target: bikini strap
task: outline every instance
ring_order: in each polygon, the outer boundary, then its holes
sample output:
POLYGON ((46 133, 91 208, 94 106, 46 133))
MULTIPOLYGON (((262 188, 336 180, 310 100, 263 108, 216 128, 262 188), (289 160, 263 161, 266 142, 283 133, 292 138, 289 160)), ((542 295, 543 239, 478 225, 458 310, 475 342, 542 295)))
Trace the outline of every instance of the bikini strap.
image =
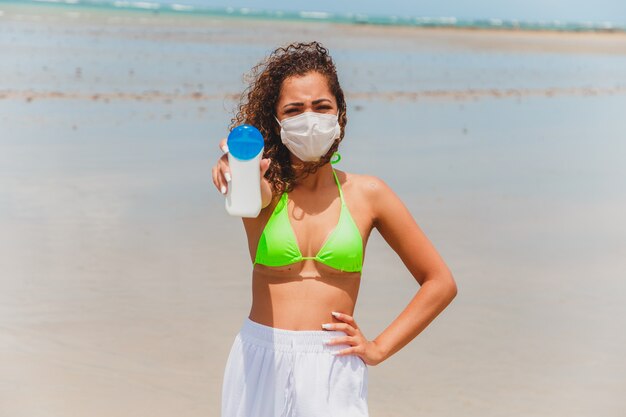
POLYGON ((275 216, 278 211, 283 211, 285 208, 287 204, 288 196, 286 192, 283 192, 280 197, 278 202, 274 208, 273 213, 272 211, 271 217, 275 216))
POLYGON ((335 171, 334 168, 331 167, 336 182, 338 187, 341 201, 342 205, 345 205, 345 203, 341 186, 335 171))

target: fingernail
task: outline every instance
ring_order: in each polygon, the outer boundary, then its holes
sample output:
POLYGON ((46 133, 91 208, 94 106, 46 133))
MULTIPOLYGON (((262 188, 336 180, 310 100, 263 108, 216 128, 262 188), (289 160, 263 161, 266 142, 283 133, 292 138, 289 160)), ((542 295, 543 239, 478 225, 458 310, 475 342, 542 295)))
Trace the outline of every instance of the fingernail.
POLYGON ((331 324, 325 323, 326 324, 322 324, 322 328, 327 329, 329 329, 331 326, 331 324))
POLYGON ((338 355, 340 351, 332 351, 331 354, 334 355, 338 355))
POLYGON ((226 144, 221 147, 221 148, 224 153, 228 153, 229 150, 227 145, 226 144))
POLYGON ((331 312, 332 315, 336 317, 339 317, 340 313, 336 312, 331 312))
POLYGON ((227 182, 230 182, 231 180, 231 176, 229 172, 225 172, 224 175, 227 182))
POLYGON ((328 344, 329 343, 331 339, 327 339, 323 340, 324 345, 325 344, 328 344))
POLYGON ((226 190, 225 186, 222 185, 221 188, 221 192, 224 194, 226 194, 226 190))

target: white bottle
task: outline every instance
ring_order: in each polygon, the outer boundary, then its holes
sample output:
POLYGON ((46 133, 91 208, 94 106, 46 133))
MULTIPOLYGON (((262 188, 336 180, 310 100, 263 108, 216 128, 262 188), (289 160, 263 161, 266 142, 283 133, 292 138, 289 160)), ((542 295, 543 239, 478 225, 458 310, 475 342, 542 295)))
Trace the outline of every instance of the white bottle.
POLYGON ((248 217, 257 217, 261 210, 262 202, 260 183, 260 163, 264 148, 264 140, 262 134, 254 126, 243 124, 233 129, 227 138, 228 156, 231 178, 226 194, 225 205, 226 210, 231 216, 248 217))

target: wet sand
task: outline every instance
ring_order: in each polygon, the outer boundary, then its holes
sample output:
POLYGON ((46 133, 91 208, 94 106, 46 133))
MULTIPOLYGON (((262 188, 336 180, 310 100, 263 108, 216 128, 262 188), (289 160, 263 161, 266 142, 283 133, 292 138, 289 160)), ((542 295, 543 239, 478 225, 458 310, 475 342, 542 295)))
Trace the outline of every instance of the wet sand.
MULTIPOLYGON (((336 60, 349 105, 349 122, 338 170, 380 176, 397 192, 453 271, 460 290, 452 305, 409 345, 380 365, 370 368, 369 399, 371 416, 621 416, 624 410, 626 325, 626 188, 625 179, 626 38, 620 34, 575 34, 394 28, 197 18, 26 7, 0 8, 0 115, 0 416, 218 416, 222 371, 234 336, 250 307, 251 263, 240 219, 228 217, 209 172, 244 83, 241 76, 276 45, 292 40, 320 39, 336 60)), ((420 287, 376 230, 369 241, 355 316, 366 336, 373 340, 396 316, 420 287)))
MULTIPOLYGON (((413 101, 427 99, 434 99, 460 101, 473 100, 484 98, 544 96, 549 97, 564 95, 577 96, 590 96, 622 94, 626 94, 626 86, 618 86, 611 88, 600 88, 586 87, 574 88, 508 89, 475 89, 451 91, 438 90, 428 91, 414 91, 348 93, 344 96, 348 99, 383 100, 387 101, 402 100, 408 100, 413 101)), ((58 99, 73 100, 102 101, 107 102, 119 100, 134 101, 158 101, 170 103, 174 100, 191 100, 200 101, 221 99, 234 100, 239 98, 239 93, 208 94, 197 92, 186 94, 173 94, 165 92, 155 91, 140 93, 124 93, 120 92, 110 93, 66 93, 58 91, 52 92, 28 91, 17 91, 5 90, 0 93, 0 100, 23 100, 29 102, 36 100, 58 99)))

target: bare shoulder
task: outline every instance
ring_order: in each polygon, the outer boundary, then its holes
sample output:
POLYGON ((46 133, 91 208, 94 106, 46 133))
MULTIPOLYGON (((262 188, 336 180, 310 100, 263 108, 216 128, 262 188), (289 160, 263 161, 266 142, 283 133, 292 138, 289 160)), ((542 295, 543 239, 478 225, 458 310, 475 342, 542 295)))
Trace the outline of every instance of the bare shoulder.
POLYGON ((414 221, 407 207, 400 197, 391 187, 386 181, 379 177, 372 175, 365 175, 361 174, 356 176, 354 182, 360 193, 366 201, 368 206, 374 227, 380 229, 393 222, 401 221, 408 222, 410 217, 412 222, 414 221))
POLYGON ((371 218, 372 222, 376 221, 384 207, 381 206, 381 201, 392 199, 396 196, 384 180, 376 176, 367 174, 358 174, 339 171, 344 174, 346 187, 350 192, 350 196, 357 201, 361 210, 367 209, 371 218))
POLYGON ((398 205, 402 205, 399 198, 387 183, 382 179, 376 176, 364 174, 361 187, 362 191, 370 203, 372 212, 373 222, 377 228, 380 220, 390 209, 389 203, 396 206, 398 205))
POLYGON ((369 190, 373 190, 379 187, 383 184, 383 180, 373 175, 352 173, 335 169, 335 171, 339 174, 339 178, 344 177, 346 185, 353 187, 363 192, 367 192, 369 190))
POLYGON ((363 174, 359 174, 357 180, 359 189, 364 193, 373 198, 378 197, 380 193, 384 193, 388 190, 390 190, 386 183, 382 179, 378 177, 373 175, 363 174))
POLYGON ((385 182, 385 181, 376 176, 367 174, 348 174, 349 181, 357 192, 369 201, 373 203, 379 198, 383 197, 386 193, 392 191, 385 182))

